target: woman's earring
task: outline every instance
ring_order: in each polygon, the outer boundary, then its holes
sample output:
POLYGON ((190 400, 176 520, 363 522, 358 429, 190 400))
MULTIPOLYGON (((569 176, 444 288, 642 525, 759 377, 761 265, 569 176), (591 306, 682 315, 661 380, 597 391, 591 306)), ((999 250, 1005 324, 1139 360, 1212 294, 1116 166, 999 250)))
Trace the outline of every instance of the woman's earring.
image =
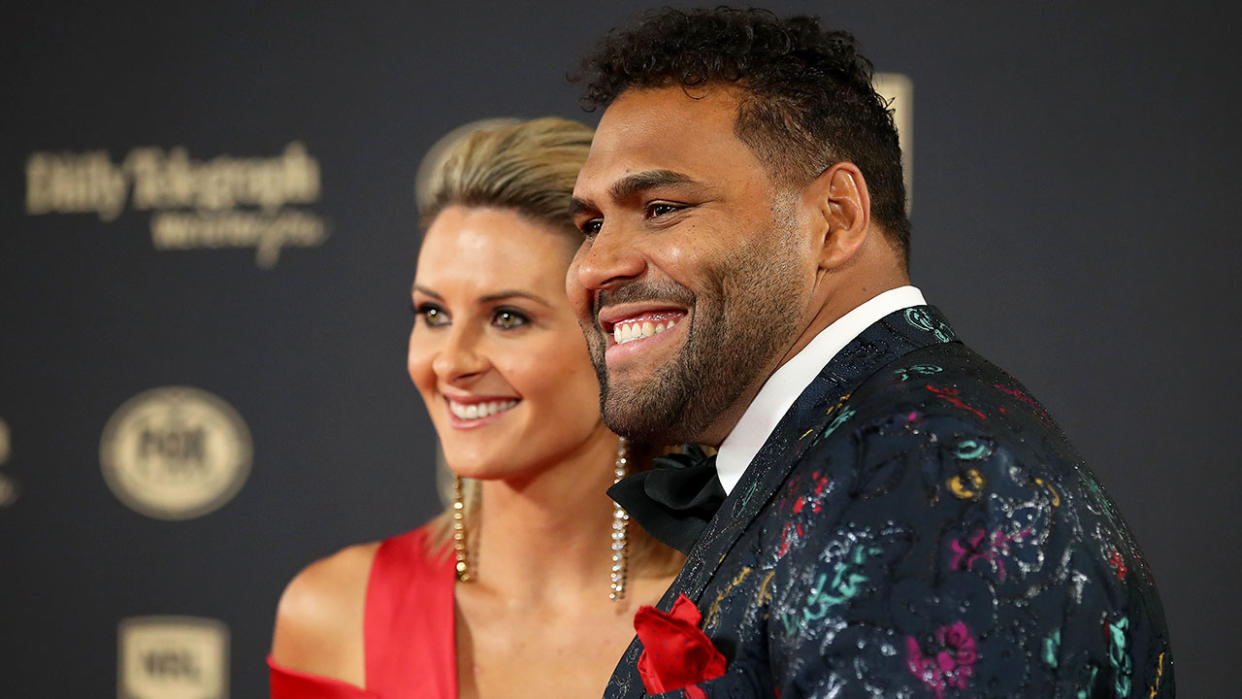
MULTIPOLYGON (((611 542, 610 600, 617 601, 624 599, 626 586, 628 557, 628 529, 629 515, 621 506, 614 503, 613 519, 611 533, 611 542)), ((614 485, 628 474, 628 441, 622 437, 619 441, 614 473, 614 485)), ((463 558, 459 557, 459 571, 463 558)))
POLYGON ((456 579, 461 582, 471 582, 467 553, 467 542, 465 522, 465 507, 462 478, 454 473, 454 492, 452 520, 453 536, 453 543, 456 561, 456 579))

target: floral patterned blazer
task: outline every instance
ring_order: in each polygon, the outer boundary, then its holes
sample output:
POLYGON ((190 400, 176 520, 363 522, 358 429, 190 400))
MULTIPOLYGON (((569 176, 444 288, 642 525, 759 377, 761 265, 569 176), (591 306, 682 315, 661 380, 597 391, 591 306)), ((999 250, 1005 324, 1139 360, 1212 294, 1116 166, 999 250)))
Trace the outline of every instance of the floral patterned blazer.
MULTIPOLYGON (((666 612, 683 593, 702 613, 701 629, 727 661, 724 675, 661 697, 1065 697, 1173 697, 1174 677, 1168 634, 1152 576, 1118 511, 1050 416, 1016 380, 962 345, 936 308, 922 306, 895 312, 867 329, 831 361, 790 409, 694 546, 680 575, 658 606, 666 612)), ((610 698, 648 696, 637 668, 643 644, 636 638, 619 664, 605 694, 610 698)))

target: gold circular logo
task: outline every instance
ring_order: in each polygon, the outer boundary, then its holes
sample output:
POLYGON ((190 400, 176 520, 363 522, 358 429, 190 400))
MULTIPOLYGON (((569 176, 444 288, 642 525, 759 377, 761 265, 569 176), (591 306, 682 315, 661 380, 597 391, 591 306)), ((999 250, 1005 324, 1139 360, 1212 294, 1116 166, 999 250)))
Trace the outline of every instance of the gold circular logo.
POLYGON ((180 520, 202 516, 220 508, 235 496, 249 475, 252 453, 250 433, 240 415, 224 400, 201 389, 177 386, 153 389, 139 394, 122 405, 107 422, 101 440, 100 455, 103 474, 108 485, 121 502, 140 513, 157 519, 180 520))

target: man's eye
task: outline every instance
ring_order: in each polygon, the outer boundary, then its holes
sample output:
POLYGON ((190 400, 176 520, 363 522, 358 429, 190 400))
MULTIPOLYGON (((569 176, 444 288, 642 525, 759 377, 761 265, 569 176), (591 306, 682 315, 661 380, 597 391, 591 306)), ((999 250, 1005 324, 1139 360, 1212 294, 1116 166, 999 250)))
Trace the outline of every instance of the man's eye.
POLYGON ((508 309, 501 309, 496 311, 493 317, 493 324, 502 329, 513 329, 524 325, 529 322, 525 315, 516 311, 508 309))
POLYGON ((433 304, 422 304, 416 308, 416 313, 428 327, 437 327, 448 324, 449 320, 447 314, 443 309, 433 304))
POLYGON ((597 218, 588 220, 579 226, 582 233, 589 238, 597 235, 602 227, 602 219, 597 218))
POLYGON ((683 208, 673 204, 662 202, 657 202, 648 205, 646 208, 646 218, 653 218, 673 213, 683 208))

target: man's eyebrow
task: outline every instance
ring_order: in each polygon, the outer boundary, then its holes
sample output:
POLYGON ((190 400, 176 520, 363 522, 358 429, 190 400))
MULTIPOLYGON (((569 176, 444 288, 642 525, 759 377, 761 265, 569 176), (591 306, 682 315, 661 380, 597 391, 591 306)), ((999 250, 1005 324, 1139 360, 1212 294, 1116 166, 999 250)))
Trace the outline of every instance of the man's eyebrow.
POLYGON ((630 198, 649 189, 663 186, 692 183, 695 181, 691 177, 685 174, 670 170, 653 170, 631 174, 613 183, 610 189, 610 196, 615 200, 622 200, 630 198))
MULTIPOLYGON (((696 181, 686 174, 670 170, 651 170, 628 175, 613 183, 609 189, 609 195, 614 200, 623 200, 631 198, 649 189, 664 186, 683 184, 691 184, 696 181)), ((597 211, 598 207, 590 199, 571 197, 570 206, 571 215, 597 211)))

